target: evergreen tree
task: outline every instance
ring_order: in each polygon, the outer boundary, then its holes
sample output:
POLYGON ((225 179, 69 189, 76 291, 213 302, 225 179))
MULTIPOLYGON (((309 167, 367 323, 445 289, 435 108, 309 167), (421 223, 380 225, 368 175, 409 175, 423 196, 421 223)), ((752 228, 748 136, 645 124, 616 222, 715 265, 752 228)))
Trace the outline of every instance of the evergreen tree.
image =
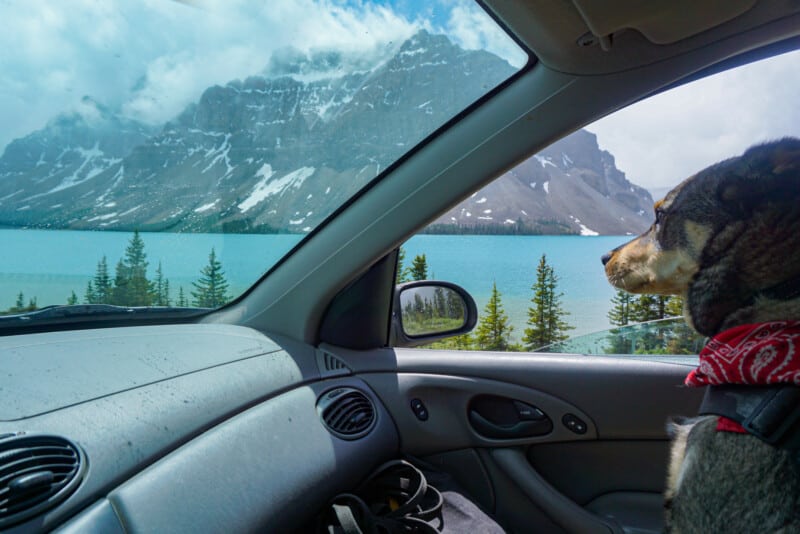
POLYGON ((428 270, 426 258, 425 254, 420 255, 416 255, 412 262, 412 265, 409 271, 409 275, 410 279, 415 281, 420 280, 426 280, 428 275, 428 270))
POLYGON ((666 315, 669 317, 679 317, 683 316, 684 301, 682 297, 678 296, 670 296, 665 307, 666 315))
POLYGON ((152 304, 156 306, 170 306, 169 291, 169 283, 168 279, 165 279, 163 275, 162 265, 160 261, 156 270, 156 274, 152 284, 152 304))
POLYGON ((475 343, 480 350, 507 351, 510 347, 510 334, 514 328, 509 324, 509 320, 503 309, 500 292, 498 290, 494 281, 490 299, 484 309, 484 314, 481 318, 475 333, 475 343))
POLYGON ((67 305, 77 305, 78 303, 78 298, 74 291, 75 290, 73 290, 67 300, 67 305))
POLYGON ((607 316, 611 324, 617 326, 623 326, 628 325, 631 321, 631 306, 634 298, 633 295, 623 290, 618 290, 612 300, 612 307, 607 316))
POLYGON ((226 303, 229 298, 227 294, 228 284, 224 277, 224 273, 221 262, 217 260, 214 248, 212 248, 209 257, 209 263, 201 272, 201 278, 196 282, 191 283, 198 290, 190 292, 194 298, 194 305, 200 307, 217 307, 226 303))
POLYGON ((87 286, 84 297, 84 303, 89 304, 95 303, 97 298, 93 285, 91 280, 87 282, 87 286))
MULTIPOLYGON (((124 306, 128 304, 131 299, 131 292, 129 286, 130 276, 127 267, 121 258, 117 263, 115 270, 114 286, 112 290, 111 299, 110 303, 116 305, 124 306)), ((95 298, 97 298, 96 291, 94 292, 95 298)))
POLYGON ((398 251, 397 266, 396 283, 399 284, 410 281, 408 269, 404 267, 405 255, 405 251, 401 246, 398 251))
POLYGON ((101 260, 98 262, 95 276, 93 280, 93 300, 89 303, 102 303, 106 304, 111 302, 112 296, 112 287, 111 280, 109 275, 106 256, 103 256, 101 260))
POLYGON ((188 299, 186 297, 182 286, 179 286, 178 297, 177 296, 176 306, 181 307, 188 307, 189 305, 188 299))
POLYGON ((24 295, 22 291, 20 291, 17 296, 15 303, 15 305, 8 309, 6 313, 23 313, 37 310, 37 301, 36 297, 30 298, 26 306, 24 295))
POLYGON ((532 305, 528 310, 528 319, 527 323, 530 327, 525 329, 522 341, 527 350, 535 350, 546 345, 567 339, 567 331, 574 328, 562 319, 569 313, 562 309, 561 300, 563 294, 557 291, 558 278, 553 269, 546 261, 546 255, 543 254, 537 266, 535 283, 532 287, 533 295, 531 299, 532 305))
MULTIPOLYGON (((117 263, 113 288, 110 292, 109 303, 124 306, 148 306, 152 305, 154 292, 152 284, 147 278, 147 270, 148 264, 144 247, 144 242, 137 229, 135 230, 130 242, 126 248, 124 258, 117 263)), ((96 279, 95 284, 95 292, 96 298, 101 298, 96 279)))

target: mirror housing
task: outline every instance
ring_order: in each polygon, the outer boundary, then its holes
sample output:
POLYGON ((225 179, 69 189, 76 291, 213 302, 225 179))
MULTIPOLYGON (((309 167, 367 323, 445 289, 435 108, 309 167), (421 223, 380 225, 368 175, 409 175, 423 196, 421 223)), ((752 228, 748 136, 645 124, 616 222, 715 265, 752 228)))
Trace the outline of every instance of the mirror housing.
POLYGON ((459 286, 449 282, 430 280, 408 282, 395 286, 392 308, 390 347, 412 347, 432 342, 441 339, 461 335, 469 332, 476 326, 478 315, 475 301, 468 292, 459 286))

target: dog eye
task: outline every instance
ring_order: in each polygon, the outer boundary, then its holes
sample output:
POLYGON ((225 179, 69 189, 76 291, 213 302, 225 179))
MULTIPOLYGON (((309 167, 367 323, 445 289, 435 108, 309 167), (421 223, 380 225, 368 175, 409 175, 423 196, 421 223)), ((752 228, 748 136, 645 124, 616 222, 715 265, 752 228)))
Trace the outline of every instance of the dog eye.
POLYGON ((655 223, 658 224, 662 222, 663 214, 664 216, 664 211, 661 209, 656 209, 655 212, 655 223))

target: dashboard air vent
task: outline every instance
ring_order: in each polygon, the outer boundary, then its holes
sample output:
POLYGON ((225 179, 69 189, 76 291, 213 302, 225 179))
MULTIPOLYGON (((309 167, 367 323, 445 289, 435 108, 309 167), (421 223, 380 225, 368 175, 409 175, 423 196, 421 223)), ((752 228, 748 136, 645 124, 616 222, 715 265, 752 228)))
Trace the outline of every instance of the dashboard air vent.
POLYGON ((56 436, 19 434, 0 440, 0 531, 6 527, 37 515, 53 507, 70 495, 80 483, 86 464, 83 454, 77 446, 68 440, 56 436))
POLYGON ((318 367, 322 376, 325 377, 330 377, 351 374, 350 368, 338 357, 325 351, 318 349, 316 355, 318 367))
POLYGON ((344 439, 353 440, 365 436, 373 427, 376 420, 376 414, 375 407, 369 397, 357 389, 348 387, 342 387, 327 392, 321 396, 317 403, 317 408, 320 415, 327 428, 335 435, 344 439))

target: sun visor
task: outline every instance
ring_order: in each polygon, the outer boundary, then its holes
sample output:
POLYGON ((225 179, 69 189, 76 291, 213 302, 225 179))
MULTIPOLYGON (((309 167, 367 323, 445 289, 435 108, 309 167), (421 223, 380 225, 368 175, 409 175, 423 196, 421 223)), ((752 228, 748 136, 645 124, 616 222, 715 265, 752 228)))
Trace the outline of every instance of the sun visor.
POLYGON ((571 0, 593 35, 603 38, 625 29, 635 29, 655 44, 670 44, 702 32, 722 24, 746 12, 756 4, 758 0, 708 0, 700 2, 696 0, 667 0, 663 1, 643 0, 617 0, 613 2, 602 0, 571 0))

